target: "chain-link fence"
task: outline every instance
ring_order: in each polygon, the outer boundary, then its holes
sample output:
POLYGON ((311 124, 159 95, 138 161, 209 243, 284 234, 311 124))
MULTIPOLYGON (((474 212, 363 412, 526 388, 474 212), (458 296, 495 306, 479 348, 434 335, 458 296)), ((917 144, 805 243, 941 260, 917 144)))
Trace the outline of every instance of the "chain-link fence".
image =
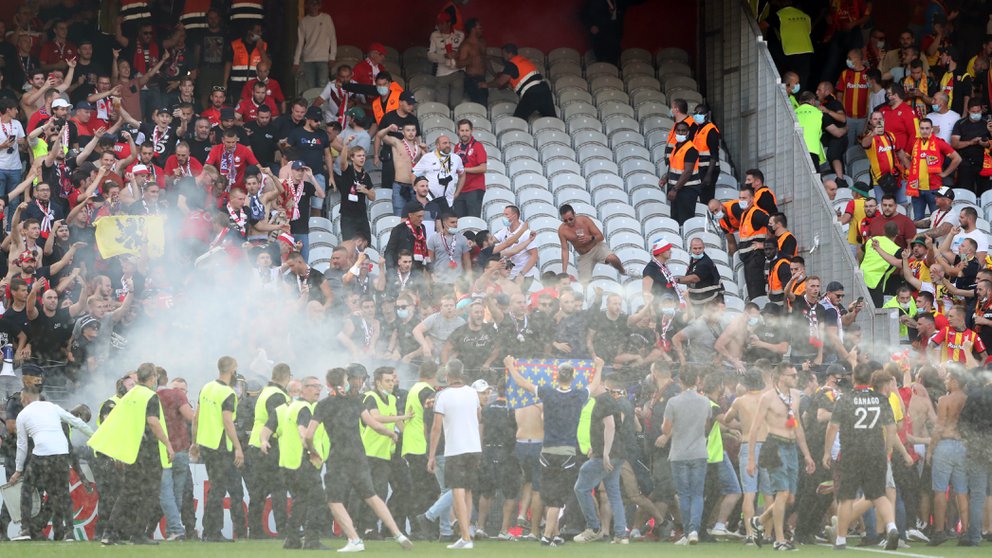
POLYGON ((864 339, 878 347, 894 347, 898 342, 898 326, 896 310, 875 310, 860 271, 807 151, 796 117, 768 48, 747 5, 739 0, 705 0, 701 5, 700 61, 706 96, 736 169, 760 168, 777 197, 779 207, 788 215, 791 229, 799 240, 808 274, 820 276, 824 286, 833 279, 845 285, 849 302, 863 296, 867 309, 858 316, 864 339))

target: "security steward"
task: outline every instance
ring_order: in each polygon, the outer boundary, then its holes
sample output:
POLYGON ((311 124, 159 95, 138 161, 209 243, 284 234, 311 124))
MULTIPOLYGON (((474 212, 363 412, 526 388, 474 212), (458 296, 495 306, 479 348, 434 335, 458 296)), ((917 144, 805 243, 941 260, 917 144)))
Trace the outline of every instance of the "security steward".
POLYGON ((764 272, 764 265, 765 259, 762 251, 768 232, 769 214, 755 204, 754 190, 746 185, 740 188, 738 205, 733 210, 734 214, 740 223, 738 248, 737 253, 744 265, 745 277, 749 300, 766 294, 766 284, 764 272))
POLYGON ((362 95, 371 100, 370 105, 376 124, 381 126, 381 121, 384 115, 399 108, 400 96, 404 90, 402 86, 394 81, 390 73, 386 71, 382 71, 375 75, 374 86, 363 84, 348 82, 341 85, 343 90, 362 95))
POLYGON ((286 363, 279 363, 273 367, 270 382, 261 391, 255 403, 253 426, 248 443, 248 461, 250 465, 250 471, 247 475, 250 500, 248 514, 249 537, 253 539, 264 539, 268 538, 263 525, 263 514, 267 495, 271 497, 271 505, 277 529, 281 530, 286 522, 287 513, 286 488, 279 472, 279 452, 278 445, 266 453, 262 453, 261 434, 264 427, 279 406, 289 403, 290 398, 285 389, 292 377, 291 369, 286 363))
POLYGON ((243 37, 235 40, 231 43, 232 60, 225 67, 225 81, 228 85, 229 97, 236 98, 248 81, 257 77, 256 66, 263 60, 268 58, 268 45, 261 37, 262 24, 253 22, 247 25, 243 37))
MULTIPOLYGON (((362 95, 371 100, 370 107, 379 130, 386 128, 395 123, 399 131, 407 124, 416 125, 418 138, 423 137, 419 121, 413 113, 416 100, 411 92, 405 92, 401 85, 395 82, 389 72, 383 71, 375 75, 374 86, 349 82, 342 84, 343 90, 362 95)), ((377 163, 381 163, 382 170, 381 175, 383 187, 391 189, 396 178, 392 157, 392 151, 387 145, 384 149, 380 139, 376 138, 374 145, 374 157, 377 163)), ((395 139, 403 139, 402 132, 389 132, 395 139)), ((407 182, 407 178, 401 177, 401 182, 407 182)))
MULTIPOLYGON (((371 420, 367 420, 363 414, 361 435, 375 491, 382 500, 386 502, 391 474, 391 461, 396 448, 396 441, 393 437, 381 434, 373 428, 373 422, 391 427, 394 423, 397 430, 402 433, 406 415, 397 415, 397 399, 393 392, 398 380, 395 369, 391 367, 380 367, 373 372, 374 388, 365 394, 363 404, 371 420)), ((364 529, 364 538, 369 539, 376 539, 380 537, 376 527, 376 517, 370 507, 362 507, 361 525, 364 529)))
POLYGON ((767 295, 770 302, 778 304, 783 304, 785 297, 785 288, 791 278, 790 260, 788 256, 779 251, 776 244, 772 242, 765 242, 763 252, 766 262, 765 266, 767 281, 767 295))
POLYGON ((750 169, 745 172, 745 184, 751 187, 754 193, 754 199, 755 205, 764 211, 769 215, 772 215, 779 212, 777 206, 777 198, 770 188, 765 184, 763 172, 758 169, 750 169))
POLYGON ((321 381, 312 375, 302 379, 302 391, 299 399, 280 405, 268 418, 260 431, 260 452, 268 456, 277 456, 279 472, 293 498, 293 507, 281 529, 286 534, 283 548, 327 550, 320 542, 320 523, 322 507, 321 492, 315 488, 321 486, 320 471, 329 452, 329 441, 323 426, 319 426, 315 434, 314 445, 318 453, 312 454, 304 448, 303 439, 322 389, 321 381), (270 438, 276 436, 277 444, 273 445, 270 438), (303 540, 299 537, 303 528, 303 540))
MULTIPOLYGON (((688 113, 688 103, 683 99, 672 99, 670 102, 670 114, 675 124, 684 123, 689 127, 688 138, 693 141, 697 128, 695 121, 688 113)), ((676 125, 669 130, 665 151, 666 160, 675 149, 676 142, 676 125)))
POLYGON ((491 81, 479 84, 479 88, 503 88, 509 86, 519 96, 519 102, 513 116, 527 120, 534 112, 538 112, 542 117, 557 117, 551 89, 548 83, 540 73, 534 63, 524 56, 520 55, 515 44, 509 43, 502 46, 502 55, 504 62, 504 66, 501 72, 491 81))
MULTIPOLYGON (((117 536, 130 537, 131 544, 148 545, 159 544, 145 535, 146 522, 157 507, 163 468, 170 468, 174 453, 168 437, 163 410, 155 390, 158 382, 158 371, 154 363, 142 363, 137 370, 137 384, 123 397, 98 428, 87 443, 91 448, 123 464, 123 476, 121 490, 111 507, 110 522, 117 536)), ((115 536, 100 541, 104 544, 116 544, 119 539, 115 536)))
POLYGON ((775 213, 770 215, 768 228, 770 233, 774 236, 778 251, 784 254, 791 259, 798 254, 798 242, 796 238, 788 229, 788 219, 784 213, 775 213))
POLYGON ((707 104, 701 103, 696 105, 692 118, 697 129, 693 137, 693 144, 699 154, 699 170, 701 183, 700 202, 706 204, 715 197, 716 179, 719 175, 719 161, 721 135, 718 129, 712 121, 711 111, 707 104))
POLYGON ((410 506, 413 514, 423 514, 436 499, 439 489, 434 475, 427 471, 427 456, 428 444, 426 435, 425 418, 426 409, 432 404, 437 387, 437 366, 433 361, 420 364, 418 381, 411 387, 407 395, 404 413, 408 416, 401 441, 401 456, 407 463, 411 480, 411 485, 415 488, 409 498, 410 506))
POLYGON ((688 285, 688 292, 690 303, 698 307, 715 298, 723 292, 720 274, 711 258, 705 252, 705 246, 701 238, 693 238, 690 242, 690 261, 685 275, 676 278, 676 282, 688 285))
POLYGON ((700 195, 699 161, 699 154, 689 136, 689 126, 683 122, 678 122, 675 127, 675 147, 667 159, 668 170, 659 186, 667 187, 667 196, 672 206, 671 217, 680 225, 695 215, 695 205, 700 195))
POLYGON ((804 257, 799 256, 791 257, 790 266, 789 264, 791 275, 789 281, 785 284, 786 304, 790 311, 795 300, 805 294, 808 278, 806 274, 804 257))
POLYGON ((727 244, 728 253, 732 254, 736 251, 737 247, 736 237, 734 235, 739 229, 740 224, 737 218, 734 216, 733 209, 738 203, 737 199, 722 201, 712 199, 707 203, 709 212, 710 220, 714 224, 714 228, 719 228, 724 234, 727 244))
POLYGON ((203 541, 208 542, 234 542, 220 534, 223 523, 223 501, 228 494, 231 501, 232 523, 244 525, 244 514, 240 503, 245 499, 240 475, 236 469, 244 465, 244 456, 234 423, 238 398, 231 386, 237 371, 237 362, 233 357, 225 356, 218 360, 218 378, 206 384, 200 391, 197 410, 193 423, 194 443, 190 451, 192 460, 200 459, 204 464, 212 486, 204 502, 203 525, 203 541))
MULTIPOLYGON (((102 500, 108 503, 108 508, 116 500, 120 490, 122 478, 113 459, 107 456, 95 451, 91 465, 97 490, 102 500)), ((100 405, 96 419, 98 429, 121 400, 136 384, 134 372, 117 379, 115 387, 115 393, 100 405)), ((96 534, 100 535, 101 540, 109 540, 113 538, 112 527, 109 520, 110 514, 106 513, 98 518, 96 534)))

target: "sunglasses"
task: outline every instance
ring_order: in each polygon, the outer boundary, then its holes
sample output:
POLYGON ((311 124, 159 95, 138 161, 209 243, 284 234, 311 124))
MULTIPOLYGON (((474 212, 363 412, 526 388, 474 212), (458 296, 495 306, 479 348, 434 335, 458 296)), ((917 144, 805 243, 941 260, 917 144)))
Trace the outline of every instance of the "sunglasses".
POLYGON ((226 92, 226 88, 223 86, 212 86, 212 91, 215 92, 226 92))

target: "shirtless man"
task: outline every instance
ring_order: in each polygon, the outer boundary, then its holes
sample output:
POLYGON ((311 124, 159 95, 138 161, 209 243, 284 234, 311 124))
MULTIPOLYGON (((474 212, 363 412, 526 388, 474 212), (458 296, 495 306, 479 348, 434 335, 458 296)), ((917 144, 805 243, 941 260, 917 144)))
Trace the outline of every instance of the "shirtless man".
POLYGON ((626 274, 624 267, 617 256, 611 252, 603 234, 588 216, 576 216, 572 206, 568 204, 563 204, 559 212, 563 223, 558 230, 559 241, 562 248, 562 272, 567 273, 569 257, 568 244, 572 245, 578 255, 578 278, 581 283, 586 284, 591 279, 594 268, 597 263, 604 263, 612 266, 621 274, 626 274))
MULTIPOLYGON (((750 447, 755 446, 755 460, 760 456, 761 448, 767 435, 767 425, 762 421, 758 426, 755 442, 743 441, 739 450, 739 472, 743 492, 742 509, 748 545, 760 544, 760 539, 756 539, 754 529, 750 523, 755 514, 756 495, 760 487, 765 490, 765 504, 768 508, 774 500, 774 495, 769 493, 767 476, 759 483, 759 475, 751 474, 746 465, 750 447)), ((762 395, 766 390, 765 382, 758 371, 750 371, 741 378, 741 385, 748 391, 735 399, 725 417, 726 424, 739 422, 741 432, 751 432, 762 395)))
POLYGON ((798 372, 794 365, 780 362, 775 369, 775 384, 772 389, 762 394, 749 432, 747 472, 750 477, 758 472, 756 449, 760 431, 767 427, 767 435, 764 447, 765 453, 775 448, 779 457, 777 467, 766 467, 769 483, 768 490, 775 494, 774 503, 766 508, 762 515, 751 519, 750 524, 756 532, 756 540, 763 535, 764 525, 770 518, 773 522, 776 550, 792 550, 792 546, 785 536, 784 524, 786 507, 791 495, 795 493, 798 480, 798 462, 797 449, 802 452, 807 473, 812 474, 815 470, 815 463, 809 452, 801 422, 798 418, 800 414, 799 405, 801 392, 795 388, 798 382, 798 372))
POLYGON ((527 508, 531 510, 531 532, 535 537, 540 531, 541 513, 542 503, 540 493, 541 470, 540 455, 543 445, 544 433, 543 406, 540 402, 536 404, 516 409, 515 416, 517 426, 516 435, 515 453, 523 473, 523 484, 520 494, 520 502, 518 524, 524 524, 527 508))
POLYGON ((488 90, 479 86, 485 82, 487 49, 483 35, 483 28, 477 19, 473 18, 465 22, 465 38, 458 51, 456 61, 457 66, 464 69, 465 75, 464 92, 470 101, 486 106, 488 102, 488 90))
MULTIPOLYGON (((417 142, 417 128, 415 124, 405 124, 402 129, 403 139, 398 139, 388 134, 401 130, 394 124, 379 130, 376 135, 379 141, 391 147, 394 172, 393 192, 411 191, 414 180, 412 169, 426 151, 426 145, 417 142)), ((397 199, 394 195, 394 211, 397 206, 397 199)), ((400 217, 400 212, 396 210, 396 215, 400 217)))
POLYGON ((930 538, 929 546, 938 546, 949 539, 945 525, 947 506, 946 493, 949 485, 953 487, 963 532, 967 532, 968 508, 969 502, 966 469, 966 452, 958 427, 958 423, 961 411, 968 397, 962 389, 965 383, 961 368, 949 368, 945 380, 947 394, 940 397, 937 404, 937 420, 932 432, 930 447, 926 457, 927 461, 932 464, 933 512, 933 533, 930 538))
MULTIPOLYGON (((272 187, 263 190, 263 176, 258 174, 248 174, 245 178, 245 184, 248 194, 246 205, 247 220, 249 229, 247 238, 249 242, 265 242, 272 231, 284 229, 288 230, 288 221, 285 221, 285 225, 279 223, 276 202, 279 196, 279 191, 272 187)), ((266 169, 262 172, 271 172, 266 169)))

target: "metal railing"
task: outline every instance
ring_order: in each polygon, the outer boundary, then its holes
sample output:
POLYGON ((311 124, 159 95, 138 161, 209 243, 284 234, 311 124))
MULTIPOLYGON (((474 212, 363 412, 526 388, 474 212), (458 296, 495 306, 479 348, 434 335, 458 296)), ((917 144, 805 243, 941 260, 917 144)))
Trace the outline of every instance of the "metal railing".
POLYGON ((875 310, 856 260, 850 251, 846 236, 839 224, 806 148, 798 122, 766 43, 747 5, 740 0, 706 0, 700 4, 700 58, 706 96, 736 169, 760 168, 778 199, 778 204, 789 217, 790 228, 799 240, 809 275, 821 276, 824 289, 828 281, 836 280, 845 285, 848 303, 863 295, 866 308, 858 317, 864 339, 879 348, 896 346, 898 342, 898 324, 895 310, 875 310))

